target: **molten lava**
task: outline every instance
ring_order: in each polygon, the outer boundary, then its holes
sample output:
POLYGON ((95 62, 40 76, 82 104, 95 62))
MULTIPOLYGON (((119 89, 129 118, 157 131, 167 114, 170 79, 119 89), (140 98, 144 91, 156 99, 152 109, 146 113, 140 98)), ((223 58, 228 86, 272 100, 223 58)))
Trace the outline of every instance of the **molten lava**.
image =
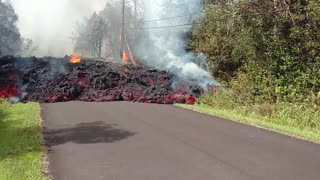
POLYGON ((78 55, 72 54, 74 55, 71 55, 70 59, 70 63, 74 64, 82 62, 81 61, 81 57, 78 55))
POLYGON ((20 93, 16 85, 8 85, 5 87, 0 89, 0 98, 7 98, 11 97, 18 96, 20 93))
MULTIPOLYGON (((0 98, 6 98, 17 97, 22 101, 29 101, 53 103, 56 102, 77 101, 96 102, 123 101, 129 101, 147 103, 169 104, 178 103, 195 104, 198 97, 204 93, 204 89, 198 85, 193 83, 185 82, 174 75, 168 72, 144 66, 135 66, 133 59, 132 63, 122 66, 116 63, 105 62, 82 59, 78 56, 71 56, 81 63, 74 65, 68 64, 64 66, 65 70, 60 72, 60 67, 54 66, 66 60, 64 59, 51 58, 49 63, 47 59, 27 58, 12 58, 8 57, 0 58, 0 98)), ((130 58, 130 52, 128 52, 126 57, 130 58)))
POLYGON ((3 98, 8 98, 21 95, 20 94, 20 92, 17 86, 15 81, 16 77, 16 75, 11 72, 9 74, 5 73, 0 75, 2 80, 1 79, 0 86, 0 99, 3 98))

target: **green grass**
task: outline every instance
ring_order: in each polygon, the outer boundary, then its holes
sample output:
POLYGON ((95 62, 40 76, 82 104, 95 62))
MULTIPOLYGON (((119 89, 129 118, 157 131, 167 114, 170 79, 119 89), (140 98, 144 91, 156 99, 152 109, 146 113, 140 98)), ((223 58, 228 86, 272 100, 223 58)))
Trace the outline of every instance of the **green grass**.
POLYGON ((39 104, 36 103, 20 104, 11 105, 13 104, 4 103, 0 101, 0 180, 38 180, 43 179, 43 159, 44 155, 42 147, 41 120, 39 104))
POLYGON ((243 110, 240 108, 235 108, 231 109, 212 106, 202 104, 192 105, 194 106, 188 105, 184 105, 178 104, 177 106, 184 108, 190 109, 198 112, 216 116, 247 124, 261 128, 267 129, 294 137, 299 138, 304 140, 308 140, 316 143, 320 143, 320 133, 319 129, 315 128, 304 128, 298 127, 293 124, 283 123, 283 120, 270 117, 263 116, 258 114, 253 111, 248 113, 248 110, 243 110))

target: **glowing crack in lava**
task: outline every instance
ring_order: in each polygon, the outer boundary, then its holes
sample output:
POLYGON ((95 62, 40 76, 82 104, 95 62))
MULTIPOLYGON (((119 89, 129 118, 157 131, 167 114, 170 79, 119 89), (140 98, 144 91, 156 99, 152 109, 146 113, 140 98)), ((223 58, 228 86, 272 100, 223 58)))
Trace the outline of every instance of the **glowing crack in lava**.
POLYGON ((74 54, 70 56, 70 63, 75 64, 82 62, 81 61, 81 56, 74 54))
POLYGON ((8 85, 5 87, 0 89, 0 98, 7 98, 16 96, 20 96, 18 95, 20 94, 18 89, 16 85, 8 85))
POLYGON ((7 74, 9 75, 2 75, 2 79, 3 78, 5 79, 6 83, 1 83, 0 86, 0 99, 13 97, 21 95, 20 94, 20 92, 15 82, 15 74, 11 73, 7 74))

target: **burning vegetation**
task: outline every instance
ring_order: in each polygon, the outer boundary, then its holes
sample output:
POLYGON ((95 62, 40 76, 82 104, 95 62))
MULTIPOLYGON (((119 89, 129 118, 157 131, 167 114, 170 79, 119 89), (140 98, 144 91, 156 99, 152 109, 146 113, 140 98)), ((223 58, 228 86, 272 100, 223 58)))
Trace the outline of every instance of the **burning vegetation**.
POLYGON ((78 55, 74 54, 70 56, 70 63, 74 64, 82 62, 81 61, 81 57, 78 55))
POLYGON ((86 59, 82 59, 79 56, 73 55, 64 59, 50 58, 44 58, 40 59, 34 58, 15 58, 10 56, 0 59, 0 98, 10 98, 14 97, 22 101, 32 101, 49 103, 71 101, 107 102, 112 101, 130 101, 137 102, 167 104, 180 103, 195 104, 197 96, 198 98, 205 90, 198 85, 185 82, 169 72, 133 64, 120 64, 108 62, 95 61, 86 59))

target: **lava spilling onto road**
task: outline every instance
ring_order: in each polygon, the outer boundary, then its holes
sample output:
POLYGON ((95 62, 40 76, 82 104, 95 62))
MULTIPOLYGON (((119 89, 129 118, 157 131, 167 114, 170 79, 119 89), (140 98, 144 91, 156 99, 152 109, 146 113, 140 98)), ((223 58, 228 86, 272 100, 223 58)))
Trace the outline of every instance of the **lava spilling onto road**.
POLYGON ((17 58, 9 56, 0 59, 0 98, 7 98, 14 97, 18 98, 22 101, 32 101, 49 103, 71 101, 105 102, 114 101, 129 101, 149 103, 169 104, 178 103, 195 104, 196 98, 204 93, 204 89, 196 84, 191 84, 183 81, 169 72, 142 66, 138 66, 133 64, 121 64, 81 59, 81 57, 75 55, 70 58, 59 59, 55 58, 44 58, 40 59, 34 58, 17 58))

